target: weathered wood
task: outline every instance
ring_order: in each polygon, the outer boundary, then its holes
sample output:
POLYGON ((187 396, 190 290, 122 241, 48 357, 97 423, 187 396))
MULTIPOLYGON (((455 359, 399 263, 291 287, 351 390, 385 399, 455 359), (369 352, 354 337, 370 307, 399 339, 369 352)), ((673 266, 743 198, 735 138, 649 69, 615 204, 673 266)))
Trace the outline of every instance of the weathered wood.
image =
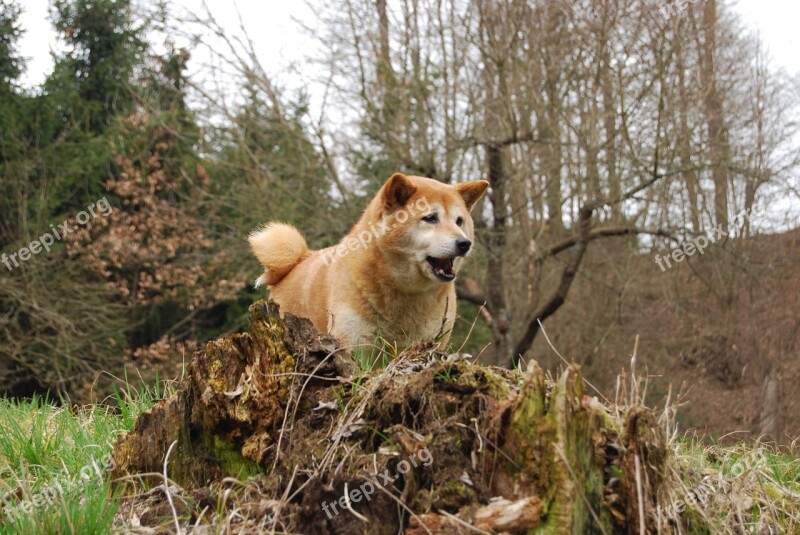
MULTIPOLYGON (((286 319, 287 330, 275 306, 261 301, 251 307, 248 332, 214 340, 195 353, 175 397, 161 402, 152 410, 140 416, 132 433, 120 437, 114 451, 117 474, 152 472, 160 473, 165 455, 171 443, 178 442, 170 457, 170 477, 182 483, 200 483, 227 475, 242 477, 261 473, 270 447, 275 443, 283 421, 297 362, 294 355, 302 355, 305 366, 302 372, 329 354, 335 347, 334 339, 317 334, 307 321, 292 317, 286 319)), ((316 370, 321 377, 352 371, 352 365, 337 356, 316 370)))
POLYGON ((502 498, 495 498, 487 505, 476 511, 474 515, 474 526, 485 531, 517 533, 523 533, 538 526, 543 512, 543 503, 538 497, 532 497, 513 501, 502 498))

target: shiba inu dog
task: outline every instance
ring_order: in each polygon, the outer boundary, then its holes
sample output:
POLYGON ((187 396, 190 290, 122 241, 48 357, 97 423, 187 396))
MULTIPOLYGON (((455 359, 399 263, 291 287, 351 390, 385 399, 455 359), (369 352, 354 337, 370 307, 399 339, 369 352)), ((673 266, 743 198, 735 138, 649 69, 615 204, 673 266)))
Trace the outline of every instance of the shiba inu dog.
POLYGON ((474 231, 470 211, 490 184, 483 180, 450 185, 432 179, 395 173, 382 187, 353 228, 337 246, 311 252, 300 232, 290 225, 274 222, 252 232, 248 239, 252 251, 266 270, 255 285, 266 284, 270 289, 271 298, 286 312, 309 319, 319 331, 331 334, 347 347, 370 344, 378 337, 400 345, 427 338, 438 338, 442 347, 448 342, 456 312, 456 296, 454 280, 472 246, 474 231))

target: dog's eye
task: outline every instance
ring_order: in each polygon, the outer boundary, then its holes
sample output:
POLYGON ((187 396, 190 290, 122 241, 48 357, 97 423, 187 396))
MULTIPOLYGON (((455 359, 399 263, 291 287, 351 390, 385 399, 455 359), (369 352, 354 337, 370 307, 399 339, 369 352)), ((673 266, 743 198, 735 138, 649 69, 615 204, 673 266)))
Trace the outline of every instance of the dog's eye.
POLYGON ((438 222, 438 214, 434 213, 426 216, 422 217, 422 220, 428 223, 434 224, 438 222))
POLYGON ((462 225, 464 221, 463 217, 461 217, 459 216, 456 220, 456 224, 457 226, 461 226, 462 225))

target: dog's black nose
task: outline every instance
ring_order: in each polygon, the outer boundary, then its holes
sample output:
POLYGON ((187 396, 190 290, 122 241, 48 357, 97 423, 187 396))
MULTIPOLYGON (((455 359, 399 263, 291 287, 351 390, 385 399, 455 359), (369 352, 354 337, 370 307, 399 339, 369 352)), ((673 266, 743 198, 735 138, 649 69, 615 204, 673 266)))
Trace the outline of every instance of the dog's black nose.
POLYGON ((469 250, 471 246, 471 241, 466 238, 458 238, 456 241, 456 247, 460 255, 466 254, 469 250))

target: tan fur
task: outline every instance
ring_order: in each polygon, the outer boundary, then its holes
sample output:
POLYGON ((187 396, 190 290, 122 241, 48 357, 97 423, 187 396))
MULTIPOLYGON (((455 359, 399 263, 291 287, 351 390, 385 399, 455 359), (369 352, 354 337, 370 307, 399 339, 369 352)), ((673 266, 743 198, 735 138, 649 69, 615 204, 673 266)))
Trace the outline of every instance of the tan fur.
MULTIPOLYGON (((330 333, 347 346, 370 344, 379 336, 392 343, 404 344, 429 337, 439 337, 442 345, 446 344, 455 319, 456 299, 454 281, 444 282, 435 278, 425 256, 449 258, 456 239, 465 238, 474 241, 473 225, 469 212, 488 187, 487 181, 476 181, 450 186, 428 178, 408 176, 397 173, 388 180, 370 203, 357 223, 337 246, 310 252, 303 238, 294 227, 273 222, 248 237, 252 250, 267 271, 259 280, 269 285, 271 298, 279 304, 282 311, 309 318, 319 331, 330 333), (434 211, 440 215, 438 224, 425 223, 420 218, 434 211), (375 232, 382 223, 389 222, 390 228, 376 237, 375 232), (366 246, 356 244, 359 237, 366 241, 366 232, 373 236, 366 246), (402 210, 409 216, 406 222, 395 219, 402 210), (459 228, 455 219, 463 217, 463 223, 459 228)), ((464 261, 464 256, 455 258, 453 271, 457 273, 464 261)))
POLYGON ((295 228, 286 224, 273 222, 266 225, 261 229, 251 232, 248 238, 252 251, 261 264, 265 267, 265 273, 256 281, 256 286, 263 284, 272 285, 276 284, 300 262, 308 256, 309 250, 302 234, 295 228))

